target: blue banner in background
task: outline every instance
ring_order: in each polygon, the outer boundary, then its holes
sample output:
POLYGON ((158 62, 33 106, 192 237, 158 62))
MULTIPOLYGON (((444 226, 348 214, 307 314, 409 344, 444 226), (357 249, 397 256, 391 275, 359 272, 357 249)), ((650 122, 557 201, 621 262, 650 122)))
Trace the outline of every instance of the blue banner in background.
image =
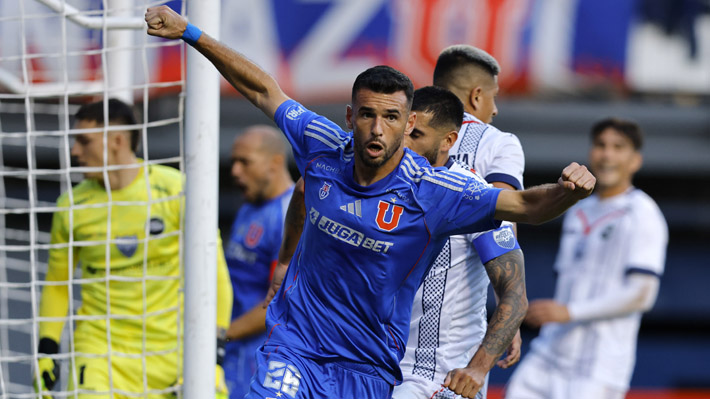
MULTIPOLYGON (((347 98, 353 80, 364 68, 386 63, 409 75, 417 87, 430 84, 435 62, 439 52, 449 44, 466 43, 484 49, 497 58, 503 69, 499 78, 503 95, 512 94, 534 95, 541 92, 583 93, 598 87, 646 92, 710 94, 710 5, 694 0, 360 0, 251 0, 229 1, 223 0, 220 32, 212 32, 209 26, 201 28, 247 56, 275 76, 289 94, 302 100, 342 100, 347 98)), ((34 57, 28 65, 28 75, 32 82, 63 82, 65 73, 69 81, 89 81, 101 79, 103 72, 100 54, 85 54, 89 50, 101 49, 103 42, 102 32, 66 24, 66 51, 72 53, 64 65, 55 57, 34 57)), ((24 41, 9 41, 0 48, 0 57, 10 60, 1 67, 15 76, 23 77, 20 55, 53 54, 62 47, 62 25, 56 17, 25 24, 24 41)), ((178 81, 181 77, 180 47, 164 47, 146 56, 151 76, 146 77, 141 65, 136 65, 135 85, 150 81, 178 81)), ((0 14, 8 22, 23 15, 17 2, 0 2, 0 14)), ((75 0, 74 6, 94 15, 104 7, 102 0, 75 0)), ((24 4, 24 15, 44 15, 49 10, 36 1, 24 4)), ((1 23, 1 37, 16 37, 18 24, 1 23)), ((135 41, 137 47, 158 39, 146 38, 136 30, 135 41)), ((178 12, 183 8, 182 0, 173 0, 166 3, 178 12)))

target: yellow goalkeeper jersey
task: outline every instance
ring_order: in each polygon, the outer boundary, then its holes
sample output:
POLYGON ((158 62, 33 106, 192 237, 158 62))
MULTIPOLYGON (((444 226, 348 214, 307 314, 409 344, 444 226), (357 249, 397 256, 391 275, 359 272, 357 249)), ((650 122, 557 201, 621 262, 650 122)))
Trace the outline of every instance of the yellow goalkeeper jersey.
MULTIPOLYGON (((40 317, 66 317, 69 303, 69 285, 81 288, 81 306, 76 310, 77 318, 74 336, 75 350, 79 352, 105 353, 109 331, 112 343, 120 352, 141 353, 144 337, 146 351, 175 350, 181 330, 182 306, 180 271, 180 238, 183 176, 177 169, 153 164, 141 169, 134 181, 124 188, 107 192, 101 183, 88 178, 72 189, 73 205, 67 192, 57 200, 58 211, 53 214, 51 242, 54 246, 49 252, 49 265, 46 281, 58 283, 43 288, 40 306, 40 317), (81 277, 70 274, 77 264, 82 268, 81 277)), ((231 310, 231 286, 220 240, 218 259, 217 326, 224 328, 228 326, 231 310)), ((49 337, 59 343, 64 322, 40 322, 40 337, 49 337)))

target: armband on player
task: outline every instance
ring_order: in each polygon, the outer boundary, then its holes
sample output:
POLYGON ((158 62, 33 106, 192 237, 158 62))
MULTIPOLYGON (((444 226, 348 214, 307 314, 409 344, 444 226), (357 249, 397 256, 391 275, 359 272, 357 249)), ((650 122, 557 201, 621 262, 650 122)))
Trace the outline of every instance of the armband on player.
POLYGON ((188 23, 184 32, 181 38, 187 43, 192 46, 195 45, 202 34, 202 30, 190 23, 188 23))
POLYGON ((483 234, 473 240, 473 244, 476 249, 483 264, 484 264, 497 257, 509 252, 520 248, 516 238, 510 225, 504 225, 495 230, 490 231, 483 234))

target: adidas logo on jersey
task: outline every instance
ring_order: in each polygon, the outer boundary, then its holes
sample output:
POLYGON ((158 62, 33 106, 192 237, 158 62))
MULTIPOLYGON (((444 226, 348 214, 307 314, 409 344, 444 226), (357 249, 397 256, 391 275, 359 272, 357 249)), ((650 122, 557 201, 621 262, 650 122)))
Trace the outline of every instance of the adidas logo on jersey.
POLYGON ((340 206, 340 209, 349 213, 357 216, 358 217, 362 217, 361 210, 361 200, 356 200, 356 201, 340 206))

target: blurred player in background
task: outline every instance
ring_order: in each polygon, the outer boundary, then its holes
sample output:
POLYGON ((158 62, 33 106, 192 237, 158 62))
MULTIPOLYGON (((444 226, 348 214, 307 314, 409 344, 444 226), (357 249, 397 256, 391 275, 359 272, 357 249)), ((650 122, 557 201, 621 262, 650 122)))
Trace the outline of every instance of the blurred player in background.
POLYGON ((636 123, 615 119, 604 119, 591 128, 590 167, 597 179, 595 194, 573 206, 565 216, 555 269, 558 274, 555 298, 536 300, 530 303, 526 321, 533 327, 542 326, 539 336, 531 342, 531 352, 526 356, 512 377, 506 395, 507 399, 595 399, 599 398, 622 399, 628 389, 635 361, 636 343, 641 314, 653 307, 659 287, 659 278, 663 272, 668 238, 668 228, 661 211, 650 197, 632 185, 633 176, 642 165, 642 134, 636 123))
MULTIPOLYGON (((417 399, 450 398, 454 396, 452 392, 441 389, 442 382, 455 380, 459 374, 469 373, 474 381, 463 396, 485 398, 488 373, 516 335, 527 309, 523 256, 509 222, 496 230, 484 233, 451 236, 437 257, 415 296, 406 351, 400 364, 404 377, 403 384, 394 388, 393 399, 417 399), (486 305, 489 281, 498 296, 498 306, 487 326, 486 305)), ((456 141, 463 117, 463 105, 455 95, 443 88, 431 86, 415 90, 412 109, 417 116, 415 127, 405 139, 405 146, 426 157, 433 167, 444 166, 455 173, 472 174, 469 167, 449 157, 449 150, 456 141)), ((499 365, 507 366, 507 360, 499 360, 499 365)))
POLYGON ((232 166, 231 173, 246 202, 240 207, 233 224, 230 237, 225 252, 234 294, 231 325, 227 332, 227 339, 224 368, 231 399, 242 399, 248 391, 250 379, 256 371, 256 351, 266 338, 265 316, 267 311, 261 305, 268 289, 282 239, 284 218, 287 206, 293 190, 293 182, 287 169, 287 146, 278 130, 266 125, 257 125, 249 128, 236 138, 232 147, 232 166))
MULTIPOLYGON (((592 191, 595 179, 584 167, 574 163, 566 167, 557 183, 516 192, 489 187, 479 178, 433 169, 426 160, 402 145, 403 139, 414 127, 416 116, 410 112, 414 87, 408 77, 388 66, 373 67, 358 75, 352 89, 352 105, 346 108, 347 132, 288 97, 270 75, 243 56, 205 34, 167 6, 147 9, 148 34, 171 39, 183 38, 209 59, 237 90, 277 123, 292 145, 296 162, 305 182, 305 202, 308 216, 298 248, 279 290, 267 310, 268 340, 257 353, 258 367, 246 398, 280 397, 286 395, 295 398, 388 398, 402 377, 399 363, 404 353, 414 295, 430 265, 450 235, 499 228, 495 219, 537 223, 552 219, 592 191)), ((469 381, 463 377, 452 391, 465 391, 469 381)))
MULTIPOLYGON (((112 99, 82 106, 75 115, 75 129, 87 129, 75 135, 71 153, 81 167, 88 168, 81 183, 59 197, 56 207, 73 209, 56 211, 53 216, 47 276, 40 303, 39 317, 67 318, 70 299, 69 285, 81 284, 82 303, 75 314, 89 318, 76 320, 72 349, 77 354, 72 363, 67 390, 80 389, 79 398, 132 397, 153 390, 170 390, 166 393, 147 395, 152 398, 170 398, 174 394, 170 388, 180 380, 182 355, 179 328, 181 315, 179 230, 181 225, 183 176, 177 169, 160 165, 140 165, 144 162, 136 156, 140 136, 132 107, 118 100, 112 99), (108 125, 127 127, 106 132, 104 148, 104 105, 108 108, 108 125), (82 283, 74 281, 73 271, 80 263, 82 283), (104 170, 104 165, 121 168, 104 170)), ((35 386, 46 398, 58 379, 58 363, 40 354, 58 354, 64 321, 42 321, 39 326, 39 357, 35 386)), ((228 325, 231 308, 231 288, 221 244, 218 259, 217 322, 223 336, 228 325)), ((218 397, 227 397, 221 368, 218 364, 218 397)))
MULTIPOLYGON (((434 70, 433 83, 454 93, 464 105, 464 119, 456 141, 449 151, 449 155, 469 166, 489 183, 498 188, 517 190, 523 190, 523 177, 525 160, 523 150, 519 140, 514 134, 502 132, 494 126, 490 124, 498 112, 495 100, 499 90, 498 81, 500 67, 496 59, 484 51, 469 45, 459 44, 450 46, 441 51, 434 70)), ((502 368, 508 368, 519 361, 522 341, 518 330, 505 358, 497 364, 502 368)), ((516 227, 513 223, 513 229, 517 235, 516 227)))

